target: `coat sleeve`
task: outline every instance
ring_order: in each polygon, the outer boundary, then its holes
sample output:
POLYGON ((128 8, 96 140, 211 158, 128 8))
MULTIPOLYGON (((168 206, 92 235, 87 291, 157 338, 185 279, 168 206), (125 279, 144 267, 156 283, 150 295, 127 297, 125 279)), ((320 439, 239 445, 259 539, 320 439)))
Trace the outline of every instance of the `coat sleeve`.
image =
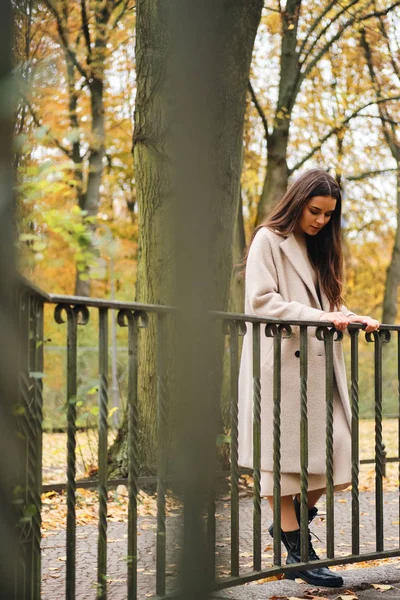
POLYGON ((351 311, 344 305, 342 305, 340 309, 340 313, 341 311, 346 317, 351 316, 357 314, 352 311, 351 311))
POLYGON ((269 317, 278 319, 319 321, 325 315, 323 311, 300 303, 296 301, 286 302, 279 293, 278 277, 270 241, 267 232, 261 229, 256 235, 251 245, 246 264, 246 292, 253 314, 260 317, 269 317))

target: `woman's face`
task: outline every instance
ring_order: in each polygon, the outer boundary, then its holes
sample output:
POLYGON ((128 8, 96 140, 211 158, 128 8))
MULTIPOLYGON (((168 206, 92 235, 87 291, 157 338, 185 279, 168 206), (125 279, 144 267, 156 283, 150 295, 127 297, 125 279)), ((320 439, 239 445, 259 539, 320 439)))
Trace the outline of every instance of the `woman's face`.
POLYGON ((304 233, 310 235, 317 235, 322 228, 329 222, 336 207, 336 199, 328 196, 313 196, 305 206, 295 228, 295 233, 304 233))

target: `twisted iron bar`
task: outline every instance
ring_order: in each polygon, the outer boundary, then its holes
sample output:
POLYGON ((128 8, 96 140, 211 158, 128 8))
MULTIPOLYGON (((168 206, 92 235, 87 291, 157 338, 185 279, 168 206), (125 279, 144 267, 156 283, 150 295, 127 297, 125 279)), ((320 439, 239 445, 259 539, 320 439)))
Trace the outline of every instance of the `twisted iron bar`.
POLYGON ((167 484, 166 480, 167 476, 167 438, 166 434, 168 427, 167 392, 166 383, 166 315, 158 315, 158 327, 157 372, 157 420, 158 442, 158 453, 157 460, 158 466, 157 489, 157 558, 156 591, 160 596, 165 594, 166 584, 166 500, 167 484))
POLYGON ((352 494, 352 552, 354 555, 359 554, 359 483, 359 396, 358 373, 358 349, 359 329, 350 330, 351 342, 351 437, 352 445, 351 472, 352 494))
MULTIPOLYGON (((400 456, 400 331, 397 334, 397 359, 398 363, 397 367, 398 387, 398 428, 397 426, 398 432, 398 456, 400 456)), ((398 506, 399 514, 399 539, 400 537, 400 460, 398 466, 398 470, 399 492, 399 508, 398 506)))
POLYGON ((75 508, 76 502, 76 424, 77 412, 76 408, 77 394, 77 325, 86 325, 89 321, 90 316, 88 308, 84 305, 72 306, 68 304, 57 304, 54 314, 55 321, 59 324, 67 323, 67 450, 67 525, 66 596, 67 600, 75 600, 76 588, 76 512, 75 508))
POLYGON ((33 515, 35 504, 36 470, 37 457, 35 439, 35 430, 33 422, 33 417, 31 409, 31 395, 32 381, 27 372, 21 372, 19 378, 19 382, 20 398, 22 402, 21 412, 23 416, 21 424, 23 438, 25 442, 25 453, 27 460, 26 480, 25 484, 23 510, 21 513, 21 542, 30 542, 31 536, 33 529, 33 515))
POLYGON ((342 341, 343 337, 343 333, 331 327, 318 327, 316 333, 317 339, 324 342, 325 352, 326 386, 326 494, 327 516, 327 554, 328 558, 334 558, 334 489, 333 438, 334 406, 333 396, 334 376, 333 353, 333 341, 342 341))
POLYGON ((307 356, 308 344, 308 331, 307 326, 301 326, 300 329, 300 443, 300 455, 301 475, 300 480, 301 524, 300 548, 301 560, 305 563, 308 559, 308 497, 308 420, 307 397, 307 374, 308 360, 307 356))
POLYGON ((43 362, 41 358, 43 352, 41 331, 43 326, 42 311, 43 304, 28 291, 19 290, 16 298, 19 308, 19 331, 21 346, 21 351, 19 356, 18 397, 18 403, 17 412, 20 430, 21 450, 25 458, 26 468, 23 473, 24 479, 21 483, 20 493, 16 498, 20 504, 19 539, 25 568, 23 572, 16 574, 16 585, 21 588, 21 592, 27 584, 33 600, 40 599, 41 575, 41 475, 42 460, 41 453, 42 441, 42 380, 43 362))
POLYGON ((119 327, 128 327, 128 491, 129 495, 128 516, 128 561, 127 565, 128 575, 128 585, 127 596, 128 600, 137 600, 137 508, 139 452, 137 431, 138 429, 138 328, 148 328, 148 314, 143 311, 137 311, 122 309, 117 313, 117 320, 119 327))
POLYGON ((261 570, 261 392, 260 369, 260 324, 254 324, 253 327, 253 480, 254 484, 253 509, 253 566, 254 570, 261 570))
POLYGON ((223 323, 223 332, 230 336, 230 367, 231 389, 231 446, 230 450, 231 466, 231 573, 233 576, 238 575, 239 571, 239 477, 238 454, 238 389, 239 343, 238 338, 245 335, 247 330, 246 323, 234 320, 225 320, 223 323))
POLYGON ((375 383, 375 485, 376 523, 376 551, 383 551, 384 547, 383 514, 383 487, 384 463, 382 425, 382 345, 390 341, 391 335, 389 330, 379 330, 365 333, 365 338, 368 343, 374 343, 375 383))
POLYGON ((281 344, 282 338, 289 338, 292 334, 292 330, 290 326, 283 324, 281 325, 266 325, 265 332, 266 336, 273 338, 274 350, 274 371, 273 394, 273 455, 274 507, 274 565, 281 565, 281 516, 280 512, 281 496, 281 344))
POLYGON ((98 427, 99 431, 98 461, 99 473, 99 483, 98 487, 99 497, 98 545, 97 586, 97 597, 102 600, 106 600, 107 596, 107 483, 108 455, 107 457, 108 435, 108 335, 108 309, 100 307, 99 312, 99 423, 98 427))
MULTIPOLYGON (((107 597, 106 574, 107 576, 107 484, 104 480, 107 476, 107 471, 101 476, 100 471, 101 470, 100 464, 104 461, 99 458, 99 484, 98 488, 99 496, 99 512, 98 535, 98 593, 97 597, 103 600, 107 597)), ((100 388, 99 391, 99 455, 103 444, 102 438, 107 440, 107 419, 108 415, 107 404, 108 401, 107 390, 108 385, 107 378, 104 374, 99 377, 100 388)))
POLYGON ((34 456, 35 467, 34 474, 35 481, 32 490, 32 500, 35 507, 35 512, 32 519, 34 542, 33 546, 34 560, 34 576, 33 580, 34 592, 37 598, 40 598, 41 590, 41 527, 42 521, 41 517, 42 465, 42 434, 43 412, 43 336, 43 301, 34 296, 31 300, 31 336, 32 340, 31 353, 31 367, 35 374, 33 378, 31 408, 32 406, 32 417, 35 431, 34 440, 35 451, 34 456))

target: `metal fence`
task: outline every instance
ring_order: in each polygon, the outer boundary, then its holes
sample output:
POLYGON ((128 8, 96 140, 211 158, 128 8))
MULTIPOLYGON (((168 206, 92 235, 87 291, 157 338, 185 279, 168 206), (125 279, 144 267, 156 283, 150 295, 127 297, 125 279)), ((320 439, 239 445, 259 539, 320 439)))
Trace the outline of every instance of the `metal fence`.
MULTIPOLYGON (((343 336, 327 322, 279 321, 226 313, 211 313, 212 322, 229 339, 231 420, 230 443, 230 482, 231 546, 230 575, 215 579, 215 590, 303 568, 311 568, 308 559, 308 509, 307 505, 308 469, 307 376, 313 368, 307 361, 308 329, 316 327, 316 335, 325 349, 326 393, 326 508, 327 558, 318 562, 318 567, 400 556, 400 547, 384 550, 383 485, 385 457, 382 435, 382 356, 384 343, 397 342, 398 370, 397 377, 400 382, 400 326, 381 326, 380 330, 365 336, 374 349, 375 415, 375 499, 376 551, 360 554, 359 447, 358 345, 362 326, 353 324, 348 327, 351 338, 351 400, 352 474, 351 507, 352 555, 335 557, 333 482, 333 347, 343 336), (282 565, 280 526, 281 378, 281 341, 291 336, 293 326, 300 329, 301 531, 301 565, 282 565), (253 427, 253 568, 243 573, 239 568, 239 484, 240 468, 238 462, 238 380, 241 336, 246 335, 246 323, 252 323, 254 420, 253 427), (273 396, 274 513, 275 519, 272 566, 264 567, 262 559, 261 475, 261 427, 260 345, 262 334, 273 338, 274 357, 273 396)), ((22 560, 17 569, 15 597, 20 600, 41 598, 41 536, 43 365, 43 310, 45 302, 55 305, 54 318, 61 325, 65 322, 67 355, 67 441, 68 453, 67 476, 66 579, 65 598, 72 600, 76 597, 76 486, 93 487, 93 482, 76 482, 76 416, 78 328, 87 325, 92 311, 98 311, 99 403, 98 491, 99 495, 98 531, 97 598, 107 598, 107 490, 122 481, 108 480, 107 448, 108 412, 108 319, 110 310, 118 311, 118 326, 128 328, 128 383, 129 489, 127 585, 127 599, 137 599, 137 564, 138 560, 137 515, 138 488, 142 480, 138 476, 138 449, 136 432, 138 424, 138 333, 140 328, 146 328, 150 317, 157 319, 157 361, 158 445, 156 558, 156 598, 174 597, 174 593, 167 595, 166 576, 166 485, 173 479, 167 471, 167 439, 166 435, 168 400, 165 387, 167 350, 165 340, 168 318, 176 312, 173 308, 75 297, 47 295, 23 281, 19 295, 21 341, 29 352, 21 354, 18 415, 21 435, 25 449, 25 473, 21 474, 21 536, 22 560)), ((212 484, 209 495, 207 525, 211 570, 216 574, 215 552, 216 536, 216 492, 212 484)), ((400 426, 399 422, 398 452, 386 460, 400 463, 400 426)))

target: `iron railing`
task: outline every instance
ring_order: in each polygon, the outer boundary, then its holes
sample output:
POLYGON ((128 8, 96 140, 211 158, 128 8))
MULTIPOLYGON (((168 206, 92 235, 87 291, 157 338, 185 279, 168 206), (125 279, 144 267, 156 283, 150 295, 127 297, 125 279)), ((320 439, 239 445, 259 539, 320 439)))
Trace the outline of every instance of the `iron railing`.
MULTIPOLYGON (((308 441, 307 384, 308 373, 313 367, 307 361, 308 329, 316 327, 316 335, 325 348, 326 388, 326 508, 327 558, 318 562, 319 567, 400 556, 400 548, 384 550, 383 489, 385 455, 382 437, 382 346, 391 341, 393 334, 397 336, 397 377, 400 382, 400 326, 381 326, 378 331, 366 335, 367 342, 374 344, 375 416, 375 499, 376 551, 360 554, 358 344, 363 325, 351 324, 348 328, 351 338, 351 393, 352 478, 351 504, 352 553, 348 556, 335 556, 333 478, 333 345, 340 342, 342 335, 329 322, 283 321, 253 317, 247 315, 213 312, 210 317, 229 339, 231 420, 230 443, 231 532, 230 575, 214 579, 216 590, 311 566, 308 560, 308 441), (301 528, 301 565, 282 565, 280 525, 281 381, 281 341, 290 336, 295 325, 300 331, 301 528), (253 495, 253 569, 242 573, 239 567, 239 484, 240 468, 238 462, 238 383, 241 336, 246 335, 246 323, 252 324, 253 370, 253 495), (274 350, 273 398, 274 520, 273 565, 266 567, 262 563, 261 464, 261 427, 260 343, 262 335, 272 337, 274 350)), ((19 406, 20 431, 25 447, 26 471, 21 474, 22 560, 16 572, 16 599, 23 600, 41 598, 41 528, 43 385, 43 316, 45 303, 55 305, 54 317, 58 324, 66 323, 67 367, 67 387, 66 391, 68 460, 67 467, 66 585, 65 598, 72 600, 76 597, 76 486, 93 487, 93 482, 76 482, 76 420, 78 327, 87 325, 92 310, 98 312, 99 367, 99 417, 98 480, 99 506, 98 531, 97 598, 107 598, 107 489, 122 480, 108 480, 107 448, 108 384, 108 321, 110 311, 117 311, 118 326, 128 328, 128 394, 129 500, 128 523, 127 599, 137 599, 137 497, 139 484, 137 432, 138 422, 138 333, 140 328, 146 328, 150 317, 157 319, 158 353, 157 369, 158 441, 156 562, 156 598, 167 598, 166 575, 166 485, 174 479, 167 471, 167 418, 168 402, 165 385, 167 350, 165 342, 168 318, 177 313, 171 307, 66 296, 48 295, 22 281, 19 294, 20 326, 23 343, 30 350, 20 365, 19 406)), ((216 489, 210 489, 207 523, 211 567, 215 576, 216 510, 216 489)), ((400 463, 400 432, 397 455, 386 460, 400 463)), ((56 490, 65 487, 61 484, 50 486, 56 490)))

